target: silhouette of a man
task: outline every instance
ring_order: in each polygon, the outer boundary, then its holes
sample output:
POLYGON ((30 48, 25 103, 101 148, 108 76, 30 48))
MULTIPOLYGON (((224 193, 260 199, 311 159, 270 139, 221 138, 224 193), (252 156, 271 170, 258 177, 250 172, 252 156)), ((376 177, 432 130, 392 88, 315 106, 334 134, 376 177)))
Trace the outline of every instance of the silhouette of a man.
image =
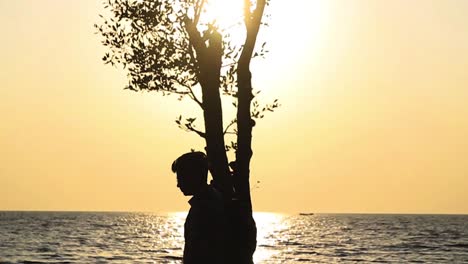
POLYGON ((188 201, 191 207, 187 216, 184 228, 185 248, 184 246, 183 262, 187 264, 198 263, 215 263, 217 264, 226 263, 223 259, 225 255, 224 252, 226 249, 225 244, 226 240, 225 233, 225 215, 223 201, 221 193, 212 186, 207 184, 208 164, 207 158, 205 154, 201 152, 190 152, 181 156, 172 163, 172 171, 177 174, 177 185, 185 196, 194 196, 188 201))

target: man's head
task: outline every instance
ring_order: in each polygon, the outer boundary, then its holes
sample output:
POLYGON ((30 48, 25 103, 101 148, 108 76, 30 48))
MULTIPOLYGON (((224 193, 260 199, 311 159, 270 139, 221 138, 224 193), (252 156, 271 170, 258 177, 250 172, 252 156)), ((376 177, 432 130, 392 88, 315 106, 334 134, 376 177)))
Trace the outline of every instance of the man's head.
POLYGON ((204 188, 207 184, 208 164, 206 155, 202 152, 191 152, 184 154, 175 160, 172 165, 172 171, 177 174, 177 185, 185 195, 193 195, 204 188))

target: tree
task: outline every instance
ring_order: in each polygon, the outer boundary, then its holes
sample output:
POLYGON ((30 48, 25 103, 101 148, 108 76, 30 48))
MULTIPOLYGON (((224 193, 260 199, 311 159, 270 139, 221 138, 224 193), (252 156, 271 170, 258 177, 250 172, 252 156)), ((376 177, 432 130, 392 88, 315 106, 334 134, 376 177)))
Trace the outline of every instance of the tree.
POLYGON ((145 90, 161 92, 165 95, 175 94, 181 98, 188 97, 197 103, 203 112, 205 130, 201 131, 195 126, 196 117, 177 118, 176 122, 181 128, 195 133, 205 139, 207 154, 214 183, 223 193, 227 201, 237 200, 232 218, 236 219, 240 231, 232 247, 239 247, 238 253, 244 257, 241 263, 251 262, 256 242, 256 230, 252 215, 252 207, 250 191, 250 162, 252 155, 252 129, 255 124, 254 120, 262 118, 265 111, 273 111, 278 105, 277 100, 262 107, 256 100, 252 88, 250 65, 251 58, 265 55, 265 42, 259 51, 254 52, 265 9, 269 0, 243 0, 243 18, 244 38, 243 43, 237 44, 230 38, 228 31, 221 31, 216 21, 205 21, 203 17, 208 0, 105 0, 105 6, 110 12, 108 17, 100 16, 104 19, 101 25, 94 25, 103 37, 102 43, 109 48, 109 52, 104 55, 103 60, 106 64, 118 64, 128 71, 129 82, 126 88, 135 91, 145 90), (232 98, 233 104, 237 109, 237 116, 223 128, 222 94, 232 98), (235 161, 229 162, 226 151, 235 150, 235 161), (230 144, 226 144, 225 139, 229 136, 238 136, 230 144))

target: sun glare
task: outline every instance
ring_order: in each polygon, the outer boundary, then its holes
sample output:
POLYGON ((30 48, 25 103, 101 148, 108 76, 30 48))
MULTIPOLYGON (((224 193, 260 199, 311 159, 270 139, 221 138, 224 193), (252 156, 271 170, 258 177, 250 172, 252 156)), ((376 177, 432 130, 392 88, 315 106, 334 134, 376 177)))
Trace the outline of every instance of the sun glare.
POLYGON ((211 0, 207 2, 205 7, 206 11, 206 17, 207 21, 211 22, 212 21, 216 21, 216 25, 218 25, 221 30, 226 30, 235 26, 237 23, 242 22, 243 10, 243 0, 211 0))

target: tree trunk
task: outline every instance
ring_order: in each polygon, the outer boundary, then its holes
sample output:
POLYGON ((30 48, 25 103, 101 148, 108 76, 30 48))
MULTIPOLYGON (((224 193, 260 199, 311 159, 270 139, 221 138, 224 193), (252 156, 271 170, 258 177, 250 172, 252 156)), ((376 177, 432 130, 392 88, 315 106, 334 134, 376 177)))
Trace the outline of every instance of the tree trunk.
POLYGON ((250 67, 250 62, 252 57, 264 10, 266 4, 265 0, 258 0, 254 11, 251 11, 252 4, 250 0, 244 0, 244 20, 247 33, 246 38, 242 52, 238 62, 237 74, 238 90, 238 105, 237 114, 238 136, 237 141, 238 147, 236 153, 236 167, 234 181, 234 186, 237 192, 239 203, 239 209, 238 214, 240 226, 239 229, 240 234, 238 243, 242 250, 242 258, 239 263, 253 263, 253 256, 256 246, 256 225, 252 215, 253 211, 252 206, 250 190, 250 162, 253 154, 251 145, 252 139, 252 130, 254 122, 251 118, 251 102, 253 98, 250 67))
POLYGON ((231 264, 248 264, 253 263, 253 256, 256 246, 256 226, 252 214, 252 207, 250 191, 250 162, 252 155, 251 143, 253 122, 251 118, 250 107, 253 96, 251 80, 250 63, 258 33, 265 4, 265 0, 258 0, 255 10, 251 12, 251 0, 245 0, 245 23, 247 34, 244 46, 238 64, 238 71, 237 75, 238 91, 237 128, 238 128, 236 158, 233 181, 231 180, 225 148, 220 91, 220 75, 223 49, 221 35, 214 29, 209 35, 209 45, 207 46, 192 21, 187 21, 187 28, 192 46, 194 47, 199 65, 199 72, 198 77, 202 88, 205 125, 205 135, 207 147, 207 153, 211 168, 211 172, 217 186, 221 188, 226 198, 231 228, 230 254, 231 264), (235 199, 231 200, 233 186, 235 190, 235 199))
POLYGON ((204 114, 206 134, 206 150, 210 166, 210 171, 213 177, 215 187, 222 191, 224 195, 230 198, 232 195, 232 184, 230 181, 228 162, 225 149, 225 145, 223 132, 222 121, 221 103, 219 99, 219 86, 209 85, 203 88, 203 90, 207 90, 204 94, 203 99, 205 107, 204 114))
POLYGON ((232 183, 225 146, 223 124, 222 107, 220 94, 219 90, 220 86, 220 78, 223 52, 222 45, 222 37, 215 29, 208 35, 209 44, 207 47, 196 26, 196 22, 186 19, 186 28, 190 38, 190 42, 196 53, 196 57, 199 68, 197 76, 202 89, 202 103, 205 125, 205 130, 206 150, 210 167, 210 171, 213 177, 215 186, 223 193, 226 200, 230 200, 233 192, 232 183))
MULTIPOLYGON (((210 169, 215 181, 216 186, 221 187, 224 195, 229 229, 226 234, 228 238, 226 251, 228 255, 226 258, 227 264, 253 264, 252 257, 255 250, 256 238, 255 224, 251 215, 251 205, 240 199, 232 200, 233 190, 233 184, 230 175, 227 156, 225 148, 221 100, 219 89, 220 85, 220 73, 222 61, 222 55, 221 36, 215 31, 210 37, 209 47, 204 50, 206 53, 199 57, 200 75, 200 81, 202 88, 207 150, 208 158, 211 164, 210 169)), ((239 199, 240 188, 235 195, 239 199)), ((248 120, 250 120, 250 114, 248 114, 248 120)))
POLYGON ((199 57, 200 75, 200 81, 202 89, 206 138, 207 154, 210 165, 210 170, 214 179, 214 184, 223 192, 225 199, 230 199, 232 195, 232 185, 225 146, 224 136, 222 107, 219 89, 220 85, 220 76, 223 50, 222 47, 221 36, 218 32, 214 31, 209 38, 209 45, 199 57))
POLYGON ((241 55, 238 67, 238 100, 237 123, 238 129, 236 159, 235 171, 233 184, 236 191, 236 196, 238 200, 233 211, 235 215, 231 216, 238 223, 236 242, 239 249, 238 263, 253 263, 253 257, 256 247, 256 225, 252 215, 252 205, 250 191, 250 161, 253 153, 251 148, 252 132, 252 126, 253 124, 250 113, 250 107, 252 96, 251 76, 247 59, 243 60, 241 55))

